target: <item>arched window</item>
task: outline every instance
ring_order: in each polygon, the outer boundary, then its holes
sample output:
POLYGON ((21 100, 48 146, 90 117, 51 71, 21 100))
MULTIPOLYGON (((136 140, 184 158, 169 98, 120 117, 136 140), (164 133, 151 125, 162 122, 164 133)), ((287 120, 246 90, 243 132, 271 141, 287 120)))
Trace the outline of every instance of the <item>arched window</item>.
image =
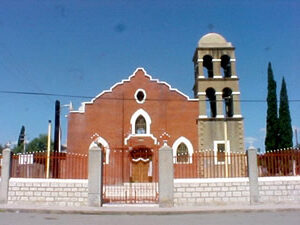
POLYGON ((183 143, 181 143, 177 148, 176 154, 177 156, 177 162, 185 162, 185 163, 189 161, 189 157, 188 150, 187 146, 183 143))
POLYGON ((221 57, 221 66, 223 69, 223 75, 226 79, 227 78, 231 77, 231 66, 230 57, 228 55, 224 55, 222 56, 221 57))
POLYGON ((216 117, 216 99, 215 90, 212 88, 208 88, 206 91, 206 96, 209 102, 209 107, 206 108, 209 109, 210 109, 210 113, 208 113, 208 115, 210 114, 210 117, 216 117))
POLYGON ((203 58, 203 67, 207 69, 207 77, 209 78, 213 78, 213 67, 212 58, 213 60, 212 56, 208 55, 205 55, 203 58))
POLYGON ((146 122, 145 118, 141 115, 136 119, 135 126, 135 130, 136 134, 146 134, 146 122))
POLYGON ((233 103, 232 90, 229 88, 224 88, 223 91, 222 97, 224 101, 224 110, 226 117, 233 117, 233 103))
POLYGON ((194 152, 192 143, 186 138, 182 136, 181 136, 173 143, 172 147, 173 151, 173 155, 174 163, 181 163, 179 162, 191 163, 193 162, 192 158, 193 152, 194 152))
POLYGON ((101 148, 99 149, 103 151, 103 157, 105 164, 109 164, 110 152, 109 144, 108 143, 105 139, 101 137, 98 137, 90 144, 89 149, 93 147, 94 146, 101 148))

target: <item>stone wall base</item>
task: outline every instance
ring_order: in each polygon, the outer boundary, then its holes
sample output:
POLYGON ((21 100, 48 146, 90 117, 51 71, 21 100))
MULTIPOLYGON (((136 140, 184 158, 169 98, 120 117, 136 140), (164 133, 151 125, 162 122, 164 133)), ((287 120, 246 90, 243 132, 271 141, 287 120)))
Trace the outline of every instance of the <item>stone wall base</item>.
POLYGON ((88 180, 54 179, 40 179, 18 178, 11 178, 9 182, 8 204, 37 205, 44 206, 67 206, 72 207, 87 206, 88 190, 88 180))

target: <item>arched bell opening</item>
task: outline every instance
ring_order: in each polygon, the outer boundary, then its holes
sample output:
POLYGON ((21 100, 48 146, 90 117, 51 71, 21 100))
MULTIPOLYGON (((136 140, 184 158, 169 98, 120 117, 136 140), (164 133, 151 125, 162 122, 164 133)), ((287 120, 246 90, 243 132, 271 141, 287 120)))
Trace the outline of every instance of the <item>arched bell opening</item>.
POLYGON ((222 95, 224 108, 225 116, 228 117, 233 117, 233 101, 232 90, 229 88, 225 88, 223 89, 223 93, 222 95))
POLYGON ((213 60, 212 56, 208 55, 205 55, 203 58, 203 67, 206 68, 206 72, 204 71, 206 73, 206 77, 209 78, 213 78, 213 65, 212 58, 213 60))
POLYGON ((216 106, 217 108, 216 103, 216 97, 215 90, 212 88, 208 88, 206 91, 206 96, 208 105, 207 106, 207 115, 211 117, 215 118, 217 113, 216 113, 217 111, 216 106))
POLYGON ((232 74, 230 73, 232 73, 231 70, 231 66, 230 57, 228 55, 225 55, 221 56, 221 67, 223 70, 223 77, 226 78, 230 78, 232 74))

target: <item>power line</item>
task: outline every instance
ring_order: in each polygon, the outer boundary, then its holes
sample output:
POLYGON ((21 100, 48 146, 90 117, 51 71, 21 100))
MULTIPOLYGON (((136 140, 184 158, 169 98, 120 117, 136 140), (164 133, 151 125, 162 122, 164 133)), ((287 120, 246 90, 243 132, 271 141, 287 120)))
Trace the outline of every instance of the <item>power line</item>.
MULTIPOLYGON (((26 95, 45 96, 59 97, 78 98, 92 99, 96 97, 94 96, 74 95, 64 94, 53 93, 39 92, 35 92, 15 91, 10 91, 0 90, 0 93, 7 94, 26 95)), ((135 100, 135 98, 129 98, 105 97, 101 97, 101 99, 106 100, 135 100)), ((260 102, 265 102, 268 100, 254 99, 247 99, 243 100, 234 100, 232 101, 247 102, 251 102, 255 103, 260 102)), ((148 101, 183 101, 185 100, 169 99, 153 99, 147 98, 148 101)), ((292 99, 294 100, 289 100, 289 102, 300 102, 300 99, 292 99)), ((208 99, 206 100, 198 100, 201 101, 209 101, 208 99)), ((224 101, 222 100, 212 100, 215 101, 224 101)), ((199 99, 194 99, 197 100, 199 99)))

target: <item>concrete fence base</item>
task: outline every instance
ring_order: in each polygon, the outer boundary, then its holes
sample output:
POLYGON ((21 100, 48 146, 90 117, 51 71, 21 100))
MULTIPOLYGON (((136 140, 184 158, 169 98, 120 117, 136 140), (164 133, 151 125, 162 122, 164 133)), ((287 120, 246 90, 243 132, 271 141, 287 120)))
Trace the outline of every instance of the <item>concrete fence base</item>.
POLYGON ((87 206, 88 192, 88 180, 54 179, 40 179, 18 178, 11 178, 9 182, 8 200, 8 204, 34 205, 49 206, 65 206, 74 207, 87 206))
MULTIPOLYGON (((246 205, 252 204, 251 199, 250 187, 248 178, 216 178, 214 179, 175 179, 174 188, 174 200, 175 206, 194 206, 217 205, 248 204, 246 205)), ((296 204, 300 204, 300 176, 296 177, 264 177, 258 178, 258 200, 255 204, 280 204, 282 203, 287 204, 291 203, 296 204)))

